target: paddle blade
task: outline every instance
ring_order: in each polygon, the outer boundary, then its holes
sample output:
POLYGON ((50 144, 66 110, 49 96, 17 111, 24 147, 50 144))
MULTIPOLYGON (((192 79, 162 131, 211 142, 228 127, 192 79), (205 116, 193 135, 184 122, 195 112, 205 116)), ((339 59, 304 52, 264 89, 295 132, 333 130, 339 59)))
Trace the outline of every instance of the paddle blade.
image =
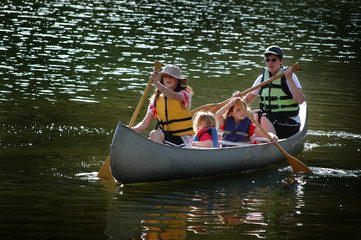
POLYGON ((302 69, 299 63, 297 62, 298 63, 294 64, 295 65, 291 67, 292 72, 295 72, 303 70, 302 69))
POLYGON ((287 159, 294 172, 302 172, 309 173, 313 171, 307 167, 307 166, 297 159, 288 153, 277 143, 275 145, 284 155, 287 159))
POLYGON ((291 166, 294 172, 299 172, 310 173, 313 171, 310 169, 304 164, 300 161, 294 157, 288 154, 286 156, 290 166, 291 166))
POLYGON ((113 178, 110 168, 110 156, 108 156, 108 158, 106 160, 103 164, 97 175, 97 177, 107 179, 113 179, 113 178))
MULTIPOLYGON (((312 172, 307 166, 288 153, 277 143, 273 144, 282 152, 287 159, 290 165, 295 172, 305 172, 307 173, 312 172)), ((243 106, 243 104, 239 101, 237 101, 236 104, 238 108, 242 110, 245 115, 250 119, 265 136, 271 141, 272 141, 272 137, 265 130, 254 118, 243 106)))
POLYGON ((233 99, 231 98, 228 99, 220 103, 214 107, 208 110, 210 112, 214 114, 220 109, 227 104, 233 99))
POLYGON ((193 115, 200 111, 207 112, 211 109, 219 105, 217 104, 219 103, 210 103, 212 104, 207 104, 197 108, 191 111, 192 115, 193 115))

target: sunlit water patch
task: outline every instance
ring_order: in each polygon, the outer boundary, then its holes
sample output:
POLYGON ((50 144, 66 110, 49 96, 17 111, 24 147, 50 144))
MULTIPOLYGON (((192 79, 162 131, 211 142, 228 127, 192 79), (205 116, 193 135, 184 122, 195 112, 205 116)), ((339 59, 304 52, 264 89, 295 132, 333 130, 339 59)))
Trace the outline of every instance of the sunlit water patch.
POLYGON ((91 172, 87 173, 79 173, 75 174, 75 177, 79 178, 79 179, 91 182, 95 182, 99 180, 99 178, 97 176, 98 172, 91 172))
POLYGON ((75 98, 72 98, 68 100, 71 101, 84 102, 89 103, 99 103, 99 101, 93 99, 88 97, 75 96, 75 98))
POLYGON ((361 146, 361 134, 351 133, 346 132, 342 131, 317 131, 309 130, 308 133, 307 141, 305 145, 305 151, 309 151, 316 148, 334 148, 332 147, 341 148, 349 145, 356 148, 358 152, 360 152, 361 146))
POLYGON ((330 138, 333 137, 347 139, 361 139, 361 134, 352 133, 348 133, 343 131, 327 131, 329 132, 321 131, 317 131, 309 130, 308 133, 309 135, 318 136, 325 136, 330 138))
POLYGON ((11 147, 24 147, 33 145, 33 141, 37 141, 40 139, 46 139, 49 141, 60 138, 73 137, 84 135, 112 135, 114 129, 108 129, 82 126, 62 125, 51 124, 49 125, 43 126, 36 124, 30 125, 29 127, 23 126, 3 124, 1 125, 4 134, 1 139, 0 140, 0 147, 6 148, 11 147))
POLYGON ((349 170, 339 169, 325 168, 311 167, 312 173, 309 177, 312 178, 328 177, 347 178, 351 177, 352 178, 357 178, 361 177, 361 170, 349 170))

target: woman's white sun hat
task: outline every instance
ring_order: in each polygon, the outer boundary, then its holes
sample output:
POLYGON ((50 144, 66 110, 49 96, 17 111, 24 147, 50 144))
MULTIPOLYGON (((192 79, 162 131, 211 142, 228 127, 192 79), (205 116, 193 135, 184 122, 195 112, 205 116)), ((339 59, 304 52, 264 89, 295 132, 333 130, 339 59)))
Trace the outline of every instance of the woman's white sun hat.
POLYGON ((171 64, 167 64, 163 69, 161 73, 164 74, 164 73, 168 74, 173 77, 181 81, 181 85, 184 86, 186 85, 187 81, 187 79, 182 77, 182 73, 179 67, 171 64))

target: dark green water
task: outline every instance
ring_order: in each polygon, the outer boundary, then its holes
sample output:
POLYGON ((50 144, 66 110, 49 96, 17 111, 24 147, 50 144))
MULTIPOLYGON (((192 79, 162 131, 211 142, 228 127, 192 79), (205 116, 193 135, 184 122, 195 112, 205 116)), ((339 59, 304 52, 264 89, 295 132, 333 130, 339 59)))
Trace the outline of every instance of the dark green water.
MULTIPOLYGON (((265 239, 360 239, 361 213, 360 201, 361 145, 360 97, 361 93, 361 8, 358 1, 178 1, 173 3, 164 1, 9 1, 0 4, 0 231, 1 239, 265 239), (156 59, 164 63, 174 63, 181 67, 195 93, 192 108, 229 98, 235 90, 244 90, 250 87, 264 65, 262 54, 265 47, 276 43, 284 49, 286 66, 299 62, 304 70, 298 73, 309 107, 309 132, 304 152, 297 157, 314 171, 309 175, 294 175, 287 163, 264 170, 237 175, 162 183, 127 185, 115 184, 96 178, 96 174, 108 155, 113 133, 118 121, 129 122, 146 85, 156 59)), ((138 116, 138 122, 146 112, 146 102, 138 116)))

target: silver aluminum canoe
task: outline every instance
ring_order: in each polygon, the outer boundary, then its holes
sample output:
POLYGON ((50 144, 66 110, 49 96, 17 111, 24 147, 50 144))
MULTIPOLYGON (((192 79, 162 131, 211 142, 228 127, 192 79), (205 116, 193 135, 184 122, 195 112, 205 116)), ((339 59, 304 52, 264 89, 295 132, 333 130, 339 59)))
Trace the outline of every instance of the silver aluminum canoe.
MULTIPOLYGON (((236 173, 268 167, 272 165, 282 163, 287 158, 271 143, 223 148, 181 148, 163 145, 152 141, 140 134, 130 129, 120 121, 113 136, 113 140, 110 149, 110 162, 112 174, 117 181, 121 183, 132 183, 162 181, 181 179, 202 177, 236 173)), ((295 156, 302 152, 306 140, 308 119, 307 108, 306 102, 300 106, 301 127, 299 132, 290 138, 280 140, 279 143, 284 149, 288 153, 295 156)))

